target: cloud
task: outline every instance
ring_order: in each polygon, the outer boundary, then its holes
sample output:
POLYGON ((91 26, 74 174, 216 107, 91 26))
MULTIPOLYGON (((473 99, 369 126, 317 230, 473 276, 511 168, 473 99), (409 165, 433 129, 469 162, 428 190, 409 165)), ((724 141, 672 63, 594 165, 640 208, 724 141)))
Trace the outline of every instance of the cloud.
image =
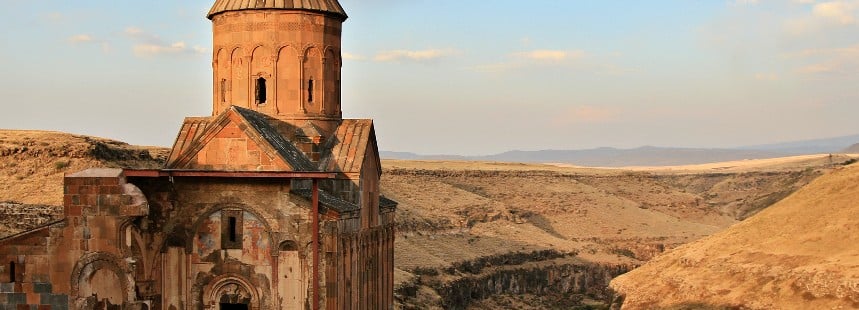
POLYGON ((103 52, 108 54, 111 50, 111 43, 105 40, 101 40, 97 39, 90 35, 86 34, 77 34, 79 35, 74 35, 66 39, 67 42, 74 45, 92 45, 96 44, 100 45, 103 52))
POLYGON ((575 61, 580 59, 586 56, 586 52, 579 50, 568 51, 560 50, 537 49, 529 51, 512 53, 507 56, 507 60, 503 62, 481 65, 468 68, 477 72, 492 73, 497 73, 530 67, 551 65, 554 66, 575 64, 575 61))
POLYGON ((731 1, 730 3, 736 6, 743 6, 756 5, 760 3, 760 0, 733 0, 735 1, 731 1))
POLYGON ((128 27, 122 32, 127 36, 138 42, 132 46, 134 54, 139 57, 151 57, 161 55, 200 55, 207 54, 209 50, 201 46, 189 46, 183 41, 178 41, 170 43, 163 40, 157 35, 149 33, 138 27, 128 27))
POLYGON ((523 58, 540 61, 563 61, 563 60, 579 58, 583 56, 585 52, 579 51, 572 51, 550 50, 534 50, 532 51, 516 53, 513 55, 520 58, 523 58))
POLYGON ((809 75, 834 74, 846 74, 850 75, 859 74, 859 44, 839 48, 809 49, 787 55, 787 58, 797 59, 807 63, 796 70, 799 73, 809 75))
POLYGON ((360 61, 365 60, 365 57, 358 55, 352 54, 347 52, 343 52, 342 55, 343 59, 348 60, 360 61))
POLYGON ((198 46, 188 47, 184 41, 180 41, 168 45, 154 44, 138 44, 134 45, 134 54, 141 57, 148 57, 165 54, 203 54, 207 53, 208 49, 198 46))
POLYGON ((848 25, 856 23, 856 12, 859 7, 859 1, 833 1, 814 4, 813 11, 814 16, 833 22, 843 25, 848 25))
POLYGON ((80 34, 69 37, 67 40, 71 43, 88 43, 97 41, 91 36, 86 34, 80 34))
POLYGON ((428 49, 426 50, 398 50, 384 51, 377 54, 374 58, 375 61, 382 62, 393 62, 404 61, 421 62, 432 61, 460 54, 455 49, 428 49))

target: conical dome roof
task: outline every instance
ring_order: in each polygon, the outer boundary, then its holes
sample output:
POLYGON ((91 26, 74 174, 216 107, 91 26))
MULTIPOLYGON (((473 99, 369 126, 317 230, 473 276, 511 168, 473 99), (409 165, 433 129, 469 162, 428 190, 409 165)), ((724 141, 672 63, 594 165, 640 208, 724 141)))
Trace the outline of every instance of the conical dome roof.
POLYGON ((229 11, 250 10, 301 10, 314 11, 338 16, 345 20, 347 16, 344 10, 337 0, 217 0, 207 15, 208 19, 212 19, 214 15, 229 11))

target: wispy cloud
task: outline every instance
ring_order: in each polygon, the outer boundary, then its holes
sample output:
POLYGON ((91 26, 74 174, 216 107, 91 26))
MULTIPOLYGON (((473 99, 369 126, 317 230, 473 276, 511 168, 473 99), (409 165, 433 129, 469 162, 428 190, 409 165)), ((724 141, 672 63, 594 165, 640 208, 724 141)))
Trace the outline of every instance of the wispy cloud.
POLYGON ((516 57, 539 61, 564 61, 564 60, 580 58, 586 54, 582 51, 574 51, 552 50, 532 50, 534 51, 521 52, 513 54, 516 57))
POLYGON ((859 1, 845 1, 833 1, 814 4, 813 11, 814 16, 836 23, 843 25, 850 25, 856 23, 857 19, 856 15, 859 10, 859 1))
POLYGON ((840 48, 814 49, 808 49, 795 53, 786 55, 787 57, 797 59, 806 63, 796 70, 798 73, 810 75, 833 74, 846 74, 850 75, 859 74, 859 44, 840 48))
POLYGON ((124 34, 137 42, 133 46, 133 53, 139 57, 151 57, 161 55, 203 55, 209 52, 207 48, 200 46, 188 46, 185 41, 168 42, 161 39, 160 36, 147 32, 140 28, 136 27, 129 27, 124 30, 124 34))
POLYGON ((374 58, 375 61, 382 62, 398 62, 402 61, 421 62, 433 61, 457 55, 459 52, 454 49, 427 49, 425 50, 394 50, 379 52, 374 58))
POLYGON ((347 60, 362 61, 366 59, 364 56, 354 54, 346 52, 343 52, 342 55, 343 59, 347 60))
POLYGON ((474 66, 469 69, 486 73, 499 73, 507 71, 537 66, 541 66, 550 65, 554 66, 565 65, 571 65, 577 63, 577 61, 586 56, 586 52, 579 50, 573 50, 569 51, 563 50, 535 49, 537 50, 510 53, 505 61, 496 63, 474 66))
POLYGON ((87 34, 78 34, 69 37, 65 40, 69 43, 75 45, 99 45, 104 53, 108 53, 111 51, 111 47, 110 42, 96 38, 91 35, 87 34))
POLYGON ((730 1, 729 3, 736 6, 743 6, 756 5, 760 3, 760 0, 732 0, 734 1, 730 1))
POLYGON ((77 34, 79 35, 74 35, 68 38, 67 41, 74 44, 81 43, 86 43, 93 42, 97 41, 90 35, 86 34, 77 34))

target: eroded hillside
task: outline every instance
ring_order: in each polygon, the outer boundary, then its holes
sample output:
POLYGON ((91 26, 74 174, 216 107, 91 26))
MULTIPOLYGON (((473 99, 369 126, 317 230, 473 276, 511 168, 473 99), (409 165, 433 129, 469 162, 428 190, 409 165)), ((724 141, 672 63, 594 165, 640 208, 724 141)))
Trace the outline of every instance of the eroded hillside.
POLYGON ((169 150, 164 148, 135 146, 114 140, 55 132, 40 131, 0 130, 0 184, 0 201, 10 201, 28 204, 53 205, 57 206, 62 205, 62 179, 64 173, 78 171, 93 167, 122 167, 153 168, 162 166, 169 150))
POLYGON ((855 164, 820 178, 782 201, 739 224, 712 236, 676 249, 613 281, 612 286, 625 295, 624 309, 649 309, 674 307, 680 305, 695 305, 749 309, 859 309, 859 211, 859 166, 855 164))
MULTIPOLYGON (((664 251, 717 232, 771 205, 813 180, 831 167, 826 156, 814 156, 743 168, 722 166, 679 170, 615 170, 498 163, 384 161, 383 193, 400 202, 398 217, 399 233, 396 261, 400 285, 409 289, 400 291, 399 297, 406 307, 420 308, 429 305, 447 308, 505 306, 545 308, 547 303, 567 304, 577 300, 581 303, 599 304, 599 299, 606 296, 596 288, 606 285, 605 275, 630 269, 664 251), (522 291, 520 282, 495 285, 491 297, 481 290, 461 303, 451 303, 449 294, 459 295, 463 292, 451 292, 450 287, 464 281, 485 282, 510 271, 511 267, 495 266, 474 274, 451 270, 450 266, 483 260, 489 257, 514 253, 525 254, 549 249, 568 254, 564 257, 520 262, 515 267, 523 278, 537 277, 541 274, 564 274, 569 283, 554 276, 542 280, 538 286, 548 288, 542 292, 522 291), (576 266, 582 273, 554 271, 544 272, 549 264, 553 268, 560 266, 576 266), (589 279, 587 287, 576 289, 582 278, 589 279), (568 291, 552 288, 552 281, 568 291)), ((848 161, 849 157, 837 157, 840 162, 848 161)))

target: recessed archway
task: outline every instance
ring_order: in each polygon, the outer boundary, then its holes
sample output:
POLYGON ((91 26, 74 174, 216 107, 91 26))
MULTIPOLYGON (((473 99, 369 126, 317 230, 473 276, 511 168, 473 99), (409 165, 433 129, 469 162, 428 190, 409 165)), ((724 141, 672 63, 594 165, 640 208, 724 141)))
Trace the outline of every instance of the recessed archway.
POLYGON ((207 309, 233 310, 260 310, 260 296, 258 291, 245 279, 238 275, 230 274, 226 274, 217 277, 210 282, 210 284, 205 287, 203 291, 204 304, 208 305, 207 309))

